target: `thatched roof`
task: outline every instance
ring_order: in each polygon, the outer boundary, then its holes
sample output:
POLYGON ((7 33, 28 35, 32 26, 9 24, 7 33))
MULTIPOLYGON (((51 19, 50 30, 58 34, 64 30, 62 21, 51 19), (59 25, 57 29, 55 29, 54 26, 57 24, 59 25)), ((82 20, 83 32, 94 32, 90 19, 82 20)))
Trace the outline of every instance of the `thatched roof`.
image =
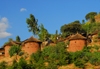
POLYGON ((100 33, 100 31, 97 30, 90 35, 94 35, 100 33))
POLYGON ((24 44, 28 42, 34 42, 43 43, 41 41, 37 39, 32 36, 30 38, 22 42, 24 43, 24 44))
POLYGON ((0 50, 4 50, 4 48, 0 48, 0 50))
POLYGON ((69 38, 69 40, 75 40, 79 39, 86 40, 87 38, 78 33, 74 35, 69 38))
POLYGON ((8 46, 19 45, 22 43, 15 41, 10 41, 10 42, 2 46, 4 47, 8 45, 8 46))

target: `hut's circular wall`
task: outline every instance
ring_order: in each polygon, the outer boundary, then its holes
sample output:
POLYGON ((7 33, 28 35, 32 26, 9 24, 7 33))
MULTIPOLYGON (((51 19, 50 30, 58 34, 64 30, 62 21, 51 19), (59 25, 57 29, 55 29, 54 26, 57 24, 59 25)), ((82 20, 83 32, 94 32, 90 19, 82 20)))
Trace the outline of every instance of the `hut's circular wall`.
POLYGON ((86 41, 84 40, 71 40, 69 46, 69 51, 74 52, 79 51, 83 49, 84 45, 86 46, 86 41))
POLYGON ((29 55, 30 54, 38 52, 36 51, 39 50, 39 43, 33 42, 29 42, 25 44, 25 53, 26 51, 29 55))
POLYGON ((5 56, 11 56, 9 54, 9 50, 11 46, 5 46, 5 56))

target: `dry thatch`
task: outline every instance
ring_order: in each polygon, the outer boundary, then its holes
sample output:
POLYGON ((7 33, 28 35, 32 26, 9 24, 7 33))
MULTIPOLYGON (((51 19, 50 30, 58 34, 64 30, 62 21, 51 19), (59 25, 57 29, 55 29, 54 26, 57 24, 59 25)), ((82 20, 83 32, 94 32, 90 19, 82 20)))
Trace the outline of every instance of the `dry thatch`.
POLYGON ((10 41, 10 42, 2 46, 4 47, 8 45, 8 46, 19 45, 22 43, 15 41, 10 41))
POLYGON ((87 38, 83 36, 82 35, 77 33, 77 34, 74 35, 69 38, 69 40, 75 40, 79 39, 86 40, 87 38))
POLYGON ((28 42, 34 42, 43 43, 41 41, 37 39, 32 36, 30 38, 22 42, 24 43, 24 44, 28 42))

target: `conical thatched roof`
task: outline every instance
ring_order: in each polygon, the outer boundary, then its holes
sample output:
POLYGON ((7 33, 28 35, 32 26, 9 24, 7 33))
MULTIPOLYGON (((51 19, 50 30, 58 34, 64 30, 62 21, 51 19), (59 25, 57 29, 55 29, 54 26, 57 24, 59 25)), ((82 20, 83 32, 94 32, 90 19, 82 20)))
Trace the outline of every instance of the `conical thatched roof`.
POLYGON ((15 41, 10 41, 10 42, 4 45, 3 47, 7 46, 8 45, 9 46, 18 45, 22 43, 15 41))
POLYGON ((69 38, 69 40, 75 40, 79 39, 86 40, 87 38, 78 33, 74 35, 69 38))
POLYGON ((28 42, 36 42, 43 43, 41 41, 37 39, 32 36, 30 38, 22 42, 24 43, 24 44, 28 42))
POLYGON ((90 35, 94 35, 100 33, 100 31, 97 30, 90 35))

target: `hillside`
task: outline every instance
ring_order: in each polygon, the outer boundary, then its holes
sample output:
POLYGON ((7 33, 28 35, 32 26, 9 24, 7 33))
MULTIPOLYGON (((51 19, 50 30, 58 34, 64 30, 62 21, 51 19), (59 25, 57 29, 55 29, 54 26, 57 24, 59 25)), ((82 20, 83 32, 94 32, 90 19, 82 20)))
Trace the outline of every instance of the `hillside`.
POLYGON ((96 22, 100 22, 100 14, 99 14, 95 16, 95 20, 96 22))

